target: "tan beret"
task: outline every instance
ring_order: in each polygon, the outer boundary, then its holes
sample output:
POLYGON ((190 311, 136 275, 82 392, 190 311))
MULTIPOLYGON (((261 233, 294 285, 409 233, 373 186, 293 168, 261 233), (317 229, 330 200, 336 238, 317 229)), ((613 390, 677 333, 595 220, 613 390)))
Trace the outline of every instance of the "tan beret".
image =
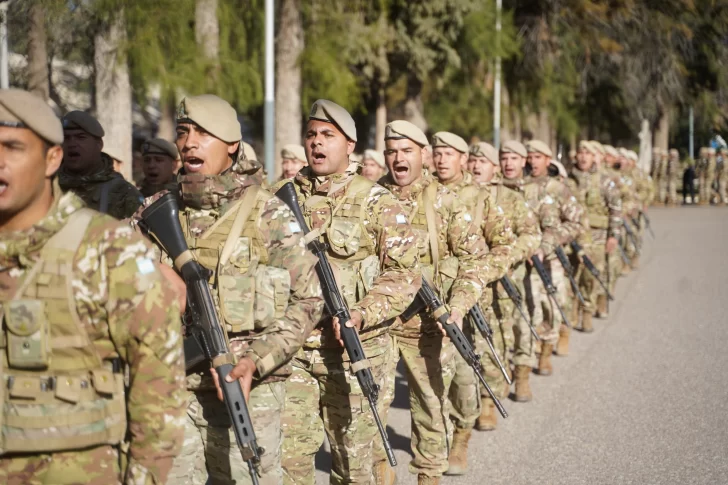
POLYGON ((61 122, 47 103, 39 97, 26 91, 17 89, 2 89, 0 93, 0 126, 26 128, 32 131, 41 138, 52 144, 63 144, 63 130, 61 122))
POLYGON ((406 138, 410 139, 421 146, 425 146, 429 144, 429 142, 424 132, 414 124, 404 120, 396 120, 387 124, 385 128, 385 140, 392 139, 399 139, 406 138))
POLYGON ((550 148, 545 142, 538 140, 530 140, 526 145, 527 152, 532 153, 540 153, 550 158, 554 156, 550 148))
POLYGON ((619 157, 623 157, 627 158, 629 155, 629 151, 623 147, 618 148, 619 157))
POLYGON ((515 140, 509 140, 503 144, 500 150, 501 153, 514 153, 518 155, 523 157, 527 157, 528 152, 525 146, 521 143, 515 140))
POLYGON ((610 156, 618 157, 619 155, 618 151, 612 146, 610 145, 606 145, 604 146, 605 152, 605 154, 612 155, 610 156))
POLYGON ((384 156, 381 152, 374 150, 368 149, 364 151, 363 160, 369 159, 374 161, 379 166, 382 168, 386 168, 384 156))
POLYGON ((114 160, 116 160, 124 164, 129 164, 129 157, 125 155, 118 151, 114 145, 110 143, 108 146, 105 143, 102 153, 104 153, 114 160))
POLYGON ((670 148, 669 153, 670 156, 679 157, 679 151, 676 149, 671 149, 670 148))
POLYGON ((160 154, 171 157, 173 159, 177 159, 178 155, 178 151, 176 145, 160 138, 153 138, 145 141, 142 145, 142 155, 160 154))
POLYGON ((64 130, 69 129, 80 129, 93 136, 101 139, 105 134, 103 127, 101 125, 96 118, 85 112, 76 110, 68 113, 63 117, 63 126, 64 130))
POLYGON ((562 164, 556 160, 552 159, 550 163, 552 165, 556 167, 557 167, 560 176, 564 178, 567 178, 568 176, 567 172, 563 164, 562 164))
POLYGON ((469 149, 467 142, 458 135, 448 132, 443 131, 433 134, 432 147, 445 147, 443 146, 451 147, 462 153, 468 153, 469 149))
POLYGON ((605 150, 604 146, 598 141, 596 140, 591 140, 590 142, 597 151, 602 155, 606 153, 605 150))
POLYGON ((250 161, 258 161, 256 152, 252 146, 246 142, 242 142, 243 151, 245 158, 245 160, 250 161))
POLYGON ((636 162, 639 158, 636 152, 628 149, 626 157, 636 162))
POLYGON ((707 153, 710 155, 715 155, 716 153, 716 152, 715 148, 711 147, 708 147, 707 149, 707 153))
POLYGON ((357 141, 356 125, 351 115, 346 109, 331 101, 323 99, 320 99, 313 103, 308 120, 317 120, 331 123, 338 127, 341 132, 351 141, 357 141))
POLYGON ((306 163, 307 162, 305 150, 303 146, 295 144, 288 144, 284 145, 281 151, 281 159, 287 159, 298 160, 306 163))
POLYGON ((498 152, 491 144, 484 142, 479 142, 470 146, 469 153, 474 156, 479 157, 484 157, 490 162, 495 165, 498 165, 499 161, 498 152))
POLYGON ((214 95, 206 94, 197 96, 190 96, 183 98, 178 107, 176 117, 178 123, 191 122, 199 126, 217 138, 227 143, 234 143, 241 140, 241 129, 235 109, 226 101, 214 95))
POLYGON ((578 146, 580 151, 581 150, 585 150, 593 154, 597 154, 597 150, 594 145, 590 142, 586 140, 581 140, 583 141, 580 141, 578 146))

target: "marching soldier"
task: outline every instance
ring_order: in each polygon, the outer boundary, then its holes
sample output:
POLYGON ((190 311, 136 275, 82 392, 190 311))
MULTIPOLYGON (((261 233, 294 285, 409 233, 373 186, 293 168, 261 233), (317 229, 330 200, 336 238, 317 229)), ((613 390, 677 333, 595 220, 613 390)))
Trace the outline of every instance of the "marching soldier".
POLYGON ((716 150, 711 147, 706 149, 706 155, 700 175, 700 194, 699 201, 700 205, 710 205, 712 201, 713 187, 712 187, 715 175, 716 159, 716 150))
POLYGON ((175 145, 161 138, 156 138, 145 141, 142 145, 143 167, 144 179, 140 187, 140 191, 144 197, 149 197, 162 190, 177 191, 177 184, 176 175, 178 168, 179 153, 175 145))
POLYGON ((104 130, 96 119, 83 111, 70 111, 62 119, 64 134, 63 149, 64 159, 58 174, 61 189, 65 191, 72 190, 91 208, 119 219, 131 217, 143 202, 142 194, 119 173, 114 170, 113 161, 108 155, 102 153, 104 130))
MULTIPOLYGON (((248 406, 259 444, 264 450, 260 466, 260 483, 277 484, 282 481, 281 460, 281 417, 285 395, 285 380, 291 372, 289 361, 303 343, 321 314, 323 302, 314 267, 316 260, 306 249, 301 228, 285 203, 261 187, 254 176, 247 176, 237 113, 227 102, 212 94, 183 98, 177 110, 176 144, 183 163, 177 194, 181 202, 180 221, 188 246, 200 264, 212 272, 211 291, 215 296, 216 310, 225 327, 231 350, 239 360, 227 379, 240 378, 245 392, 250 391, 248 406)), ((225 406, 216 395, 218 381, 207 370, 191 369, 187 377, 188 411, 183 448, 170 474, 168 485, 218 483, 251 483, 248 467, 241 457, 225 406)), ((146 203, 164 195, 160 193, 146 203)))
POLYGON ((671 206, 677 206, 677 186, 679 178, 682 174, 680 161, 679 157, 679 153, 677 149, 669 149, 669 156, 666 169, 667 173, 668 197, 668 204, 671 206))
POLYGON ((288 144, 283 147, 281 151, 281 157, 282 171, 281 180, 293 178, 303 167, 307 166, 307 164, 304 147, 296 144, 288 144))
MULTIPOLYGON (((351 313, 349 325, 358 330, 375 382, 384 388, 393 357, 389 328, 413 300, 421 284, 418 262, 419 246, 406 213, 388 190, 357 174, 359 164, 350 162, 357 138, 355 122, 345 109, 328 100, 318 100, 313 104, 307 125, 304 144, 309 165, 300 171, 293 180, 304 217, 314 236, 325 242, 338 284, 351 313)), ((283 422, 284 430, 283 452, 284 484, 314 484, 314 458, 326 432, 332 451, 331 483, 370 483, 373 479, 373 442, 380 440, 372 415, 340 341, 338 321, 327 317, 321 321, 294 360, 294 373, 286 383, 288 395, 283 422)))
POLYGON ((385 159, 382 153, 374 150, 365 150, 362 161, 362 176, 376 182, 387 173, 387 168, 385 163, 385 159))
POLYGON ((44 101, 27 92, 13 89, 0 91, 0 163, 3 167, 0 189, 0 304, 4 311, 0 355, 2 435, 0 439, 0 483, 11 485, 40 484, 163 484, 183 437, 184 373, 178 297, 154 261, 153 247, 129 227, 84 206, 84 202, 73 192, 62 193, 56 175, 63 157, 64 132, 60 121, 44 101))

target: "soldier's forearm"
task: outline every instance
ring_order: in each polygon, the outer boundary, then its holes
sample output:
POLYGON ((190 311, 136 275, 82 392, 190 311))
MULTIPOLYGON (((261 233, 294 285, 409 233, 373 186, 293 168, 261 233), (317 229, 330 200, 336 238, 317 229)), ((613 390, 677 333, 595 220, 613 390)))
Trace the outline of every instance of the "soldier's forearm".
POLYGON ((395 318, 403 312, 415 298, 421 286, 421 272, 407 269, 391 269, 381 274, 375 281, 367 295, 349 310, 354 311, 360 311, 364 316, 363 329, 369 328, 387 320, 395 318))

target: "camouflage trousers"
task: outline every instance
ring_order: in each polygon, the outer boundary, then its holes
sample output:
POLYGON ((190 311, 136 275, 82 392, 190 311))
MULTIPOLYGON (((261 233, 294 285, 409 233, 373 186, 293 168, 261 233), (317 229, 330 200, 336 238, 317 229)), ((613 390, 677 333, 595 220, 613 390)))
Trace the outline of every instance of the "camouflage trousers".
MULTIPOLYGON (((225 405, 218 400, 215 392, 201 391, 190 393, 188 404, 188 413, 182 450, 175 460, 167 481, 167 485, 239 485, 252 483, 247 463, 243 461, 229 419, 225 405)), ((259 483, 269 485, 280 484, 282 480, 281 461, 281 418, 285 401, 285 382, 274 382, 261 384, 252 390, 248 404, 250 416, 255 429, 258 446, 264 448, 259 469, 259 483)))
MULTIPOLYGON (((594 313, 597 307, 597 302, 598 296, 605 294, 604 290, 594 276, 588 271, 581 271, 578 281, 580 289, 585 300, 585 304, 581 306, 585 313, 594 313)), ((591 245, 586 250, 590 259, 601 275, 606 275, 606 249, 607 231, 604 229, 591 229, 592 241, 591 245)))
MULTIPOLYGON (((308 349, 299 351, 293 362, 293 375, 286 381, 287 399, 283 420, 283 484, 315 484, 315 469, 314 458, 322 443, 325 434, 330 444, 332 461, 331 483, 338 484, 350 483, 365 484, 373 483, 373 443, 380 439, 369 405, 348 362, 343 361, 345 354, 343 349, 308 349)), ((363 342, 363 349, 369 360, 375 382, 381 388, 385 386, 385 377, 391 365, 392 342, 387 334, 363 342)), ((381 398, 377 407, 381 415, 383 409, 381 398)))
MULTIPOLYGON (((551 300, 535 268, 530 267, 528 276, 524 281, 527 305, 531 316, 533 326, 537 329, 543 343, 548 343, 554 345, 558 342, 560 328, 562 319, 556 306, 551 300)), ((546 259, 543 263, 546 270, 549 274, 556 291, 555 297, 563 309, 566 305, 567 295, 565 285, 565 277, 563 268, 558 260, 546 259)))
MULTIPOLYGON (((455 348, 449 340, 438 335, 425 335, 415 338, 391 335, 394 351, 390 364, 390 369, 382 395, 383 410, 382 417, 385 421, 394 397, 395 374, 397 361, 401 358, 405 368, 405 375, 408 385, 409 406, 411 415, 411 449, 414 456, 409 465, 409 471, 414 474, 422 474, 433 477, 440 477, 448 467, 448 455, 452 432, 448 417, 449 413, 447 396, 455 371, 455 348)), ((387 458, 378 439, 375 444, 375 462, 381 461, 387 458)))
POLYGON ((678 174, 674 174, 669 176, 667 183, 667 191, 668 203, 673 204, 677 204, 678 198, 677 190, 678 180, 678 174))
POLYGON ((0 457, 0 483, 4 485, 73 485, 79 484, 90 485, 110 485, 121 484, 122 480, 119 453, 115 447, 107 445, 84 450, 27 455, 8 457, 0 457))
MULTIPOLYGON (((470 366, 456 351, 455 360, 455 375, 449 390, 450 410, 450 416, 456 428, 461 429, 472 429, 481 412, 481 397, 490 397, 470 366)), ((500 400, 508 396, 510 388, 489 348, 485 339, 472 323, 466 320, 463 331, 470 342, 473 342, 475 352, 480 356, 483 367, 482 373, 486 381, 496 395, 500 400)), ((491 306, 483 312, 493 332, 493 345, 505 367, 510 372, 507 356, 508 342, 509 335, 513 335, 513 331, 502 326, 491 306)))
POLYGON ((658 203, 664 204, 667 198, 667 192, 668 188, 666 179, 660 176, 655 182, 656 187, 657 199, 658 203))
MULTIPOLYGON (((512 301, 506 297, 505 289, 498 287, 499 298, 494 303, 494 310, 504 332, 506 342, 512 342, 507 348, 513 348, 513 364, 535 367, 536 363, 536 344, 527 321, 523 317, 512 301)), ((525 262, 515 267, 511 276, 512 281, 517 290, 521 294, 523 303, 523 311, 527 316, 529 311, 524 281, 528 276, 528 272, 525 262)))
POLYGON ((724 204, 728 204, 728 170, 725 169, 719 173, 718 178, 718 189, 720 200, 720 202, 724 204))

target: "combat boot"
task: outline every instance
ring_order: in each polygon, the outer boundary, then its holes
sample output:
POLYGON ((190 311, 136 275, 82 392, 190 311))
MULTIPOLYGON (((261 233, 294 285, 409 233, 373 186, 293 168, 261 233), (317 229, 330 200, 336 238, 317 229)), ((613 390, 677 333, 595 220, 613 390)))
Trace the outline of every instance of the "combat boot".
POLYGON ((497 425, 497 418, 494 401, 488 397, 481 397, 481 413, 476 422, 475 428, 480 431, 490 431, 495 429, 497 425))
POLYGON ((430 477, 426 475, 422 474, 418 474, 418 482, 417 480, 418 485, 439 485, 440 483, 440 477, 430 477))
POLYGON ((608 302, 606 293, 601 295, 598 295, 597 300, 597 318, 603 319, 608 317, 608 312, 607 308, 608 302))
POLYGON ((553 372, 551 361, 551 355, 553 351, 553 344, 547 343, 543 343, 538 366, 538 374, 544 376, 550 376, 553 372))
POLYGON ((381 461, 377 462, 374 466, 375 485, 395 485, 397 481, 396 473, 386 460, 381 461))
POLYGON ((569 316, 572 326, 578 326, 581 311, 580 302, 577 297, 572 302, 571 311, 569 316))
POLYGON ((595 330, 594 329, 592 321, 592 314, 588 312, 584 312, 581 328, 581 331, 585 333, 591 333, 595 330))
POLYGON ((631 271, 631 269, 629 265, 628 264, 624 264, 623 266, 622 264, 621 275, 624 276, 629 275, 631 271))
POLYGON ((529 402, 532 398, 529 381, 529 376, 532 370, 531 366, 519 365, 515 367, 515 402, 529 402))
POLYGON ((559 332, 559 338, 557 346, 556 351, 559 356, 567 356, 569 351, 569 347, 570 329, 565 325, 561 325, 559 332))
POLYGON ((639 255, 634 255, 631 261, 631 269, 634 270, 638 269, 639 265, 639 255))
POLYGON ((460 429, 456 428, 453 435, 453 441, 449 456, 449 466, 445 474, 449 476, 458 475, 464 475, 467 471, 467 458, 468 444, 472 431, 471 429, 460 429))

